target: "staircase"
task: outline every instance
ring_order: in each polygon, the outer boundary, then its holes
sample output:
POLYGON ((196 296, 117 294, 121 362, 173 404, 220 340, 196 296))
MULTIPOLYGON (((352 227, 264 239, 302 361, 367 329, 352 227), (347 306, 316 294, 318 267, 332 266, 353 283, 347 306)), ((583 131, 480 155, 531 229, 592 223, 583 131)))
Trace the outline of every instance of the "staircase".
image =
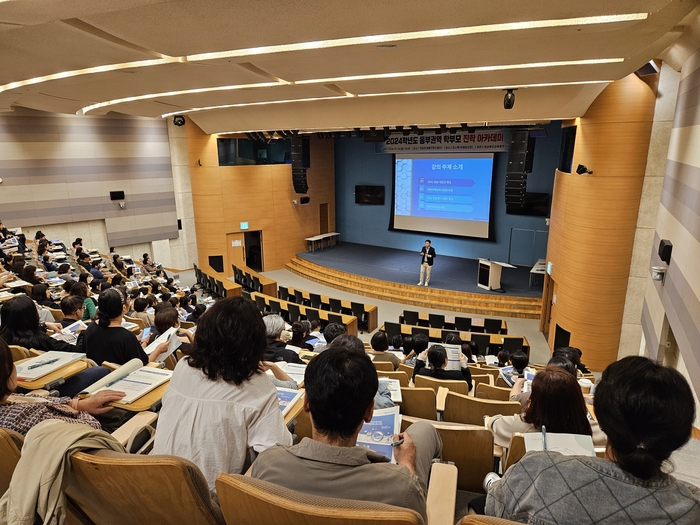
POLYGON ((488 316, 539 319, 542 301, 540 297, 525 297, 471 293, 432 288, 427 288, 384 281, 349 273, 319 265, 296 256, 285 266, 288 270, 302 277, 324 285, 358 295, 415 306, 428 310, 436 309, 488 316))

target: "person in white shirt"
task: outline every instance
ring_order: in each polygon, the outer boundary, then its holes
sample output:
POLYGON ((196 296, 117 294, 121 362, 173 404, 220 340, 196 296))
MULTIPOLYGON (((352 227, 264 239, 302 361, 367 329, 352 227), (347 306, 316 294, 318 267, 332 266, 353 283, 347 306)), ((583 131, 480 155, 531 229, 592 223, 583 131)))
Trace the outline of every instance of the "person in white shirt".
POLYGON ((273 445, 292 445, 293 439, 286 427, 280 410, 276 389, 259 367, 266 347, 265 327, 255 303, 239 296, 217 301, 199 320, 191 352, 178 362, 164 397, 159 419, 153 453, 175 455, 190 460, 199 467, 207 481, 213 498, 216 499, 215 481, 220 472, 243 473, 249 450, 259 453, 273 445))

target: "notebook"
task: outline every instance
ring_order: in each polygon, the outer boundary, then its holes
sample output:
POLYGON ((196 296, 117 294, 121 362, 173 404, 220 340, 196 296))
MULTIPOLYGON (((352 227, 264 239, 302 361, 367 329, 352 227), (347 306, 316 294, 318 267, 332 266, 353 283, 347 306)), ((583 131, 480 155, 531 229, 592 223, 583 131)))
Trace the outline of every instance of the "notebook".
POLYGON ((142 397, 167 381, 172 377, 173 371, 144 366, 140 359, 134 358, 89 387, 80 394, 94 395, 97 392, 104 390, 112 390, 125 392, 126 396, 116 403, 123 404, 129 404, 142 397))
POLYGON ((17 375, 18 381, 33 381, 52 373, 65 366, 84 358, 86 354, 82 353, 77 353, 54 351, 50 351, 39 356, 16 365, 17 375))

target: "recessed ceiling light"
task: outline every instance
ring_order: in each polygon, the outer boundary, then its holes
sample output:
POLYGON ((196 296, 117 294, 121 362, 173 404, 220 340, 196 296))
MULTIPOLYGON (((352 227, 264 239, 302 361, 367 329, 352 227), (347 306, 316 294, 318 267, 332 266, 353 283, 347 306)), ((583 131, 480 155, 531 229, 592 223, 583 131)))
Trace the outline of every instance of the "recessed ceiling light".
POLYGON ((639 21, 648 19, 648 13, 630 13, 628 14, 597 16, 549 20, 539 20, 420 31, 353 37, 249 48, 191 55, 184 57, 175 57, 163 56, 163 58, 104 65, 61 72, 8 83, 0 86, 0 93, 10 90, 55 80, 118 70, 161 65, 176 62, 201 61, 266 54, 361 45, 445 37, 509 31, 615 23, 639 21))
POLYGON ((186 56, 188 61, 208 60, 246 56, 318 49, 324 49, 349 46, 445 37, 520 30, 614 23, 645 20, 649 13, 629 13, 631 14, 612 15, 546 20, 539 20, 493 24, 431 30, 374 35, 333 39, 288 44, 284 44, 198 54, 186 56))
POLYGON ((397 44, 381 44, 376 46, 378 48, 394 48, 398 47, 397 44))
POLYGON ((579 85, 609 83, 613 80, 597 80, 593 81, 581 81, 517 85, 458 88, 417 91, 393 92, 358 94, 351 97, 345 96, 318 97, 312 98, 282 100, 244 103, 203 107, 181 110, 161 115, 161 118, 166 118, 171 116, 203 111, 241 107, 255 106, 301 102, 328 100, 335 100, 362 97, 375 97, 419 94, 442 93, 470 91, 491 90, 500 90, 510 88, 517 89, 571 85, 579 85))

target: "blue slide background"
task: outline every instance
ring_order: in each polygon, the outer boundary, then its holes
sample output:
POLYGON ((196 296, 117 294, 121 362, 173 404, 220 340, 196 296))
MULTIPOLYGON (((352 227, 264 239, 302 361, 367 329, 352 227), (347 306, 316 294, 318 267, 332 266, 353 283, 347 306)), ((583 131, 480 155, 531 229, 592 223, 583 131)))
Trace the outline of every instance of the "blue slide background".
MULTIPOLYGON (((488 222, 490 213, 490 201, 493 167, 493 158, 437 158, 431 159, 412 159, 408 161, 397 159, 396 163, 403 163, 404 176, 407 167, 411 172, 411 206, 410 215, 431 218, 488 222)), ((396 170, 397 174, 402 170, 396 170)))

